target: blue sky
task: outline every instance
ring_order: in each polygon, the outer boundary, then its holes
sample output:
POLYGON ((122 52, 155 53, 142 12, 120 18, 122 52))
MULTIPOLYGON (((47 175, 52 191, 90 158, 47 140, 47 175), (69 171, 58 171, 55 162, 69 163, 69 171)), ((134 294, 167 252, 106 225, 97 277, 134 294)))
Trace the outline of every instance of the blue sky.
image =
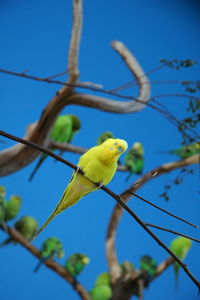
MULTIPOLYGON (((196 1, 157 1, 104 0, 100 1, 84 1, 83 35, 81 43, 79 64, 80 72, 80 80, 103 84, 104 88, 111 89, 132 80, 131 73, 110 46, 111 40, 120 40, 132 51, 147 72, 157 67, 161 58, 195 59, 199 62, 200 55, 199 26, 199 7, 196 1)), ((0 2, 0 37, 1 41, 0 54, 0 68, 21 72, 28 70, 31 75, 46 77, 66 70, 68 49, 72 20, 72 3, 68 0, 19 1, 9 0, 0 2)), ((80 117, 83 128, 74 140, 74 144, 90 148, 95 145, 98 135, 107 130, 112 131, 116 137, 124 138, 131 146, 134 141, 142 141, 145 151, 145 172, 176 157, 156 153, 161 150, 177 148, 181 141, 181 137, 175 127, 154 110, 147 108, 136 114, 118 115, 71 105, 64 109, 62 113, 73 113, 80 117)), ((67 256, 77 252, 86 253, 92 261, 79 278, 87 290, 91 289, 97 275, 107 270, 104 242, 108 223, 115 201, 101 190, 86 197, 76 205, 56 218, 33 244, 39 247, 44 239, 50 236, 57 236, 63 242, 67 256)), ((69 285, 52 272, 43 266, 37 274, 32 273, 37 260, 19 246, 10 246, 1 250, 0 261, 1 267, 0 276, 2 300, 21 299, 43 299, 44 296, 50 300, 55 298, 75 300, 80 299, 69 285)), ((48 158, 31 183, 27 180, 36 162, 14 174, 1 178, 0 184, 6 186, 8 195, 17 194, 23 198, 23 206, 19 216, 30 215, 36 218, 40 224, 47 218, 59 199, 71 175, 71 169, 48 158)), ((1 105, 0 128, 23 138, 27 125, 38 119, 43 109, 59 87, 6 75, 0 73, 1 105)), ((158 196, 163 190, 163 185, 175 178, 177 172, 163 176, 145 185, 138 193, 142 196, 175 213, 199 224, 199 173, 196 167, 196 174, 184 178, 184 183, 170 191, 171 200, 166 202, 158 196)), ((130 216, 125 212, 117 233, 117 251, 120 262, 130 260, 138 267, 139 257, 145 254, 152 255, 159 263, 167 257, 165 251, 156 244, 130 216)), ((173 270, 170 268, 145 291, 145 300, 156 299, 168 299, 185 300, 197 298, 197 289, 185 273, 181 270, 179 291, 175 291, 173 270)), ((192 229, 178 221, 173 220, 136 199, 132 199, 129 205, 143 220, 171 228, 199 237, 199 230, 192 229)), ((199 80, 199 64, 181 71, 170 70, 166 68, 151 75, 151 80, 199 80)), ((179 119, 185 117, 186 99, 162 98, 162 103, 167 105, 179 119)), ((187 265, 196 276, 200 278, 198 254, 199 250, 198 244, 193 243, 193 247, 186 261, 187 265)), ((163 85, 152 85, 152 95, 184 92, 180 85, 163 85)), ((124 183, 126 174, 118 173, 108 187, 117 193, 122 192, 132 182, 124 183)), ((155 231, 167 245, 174 238, 171 234, 155 231)), ((65 153, 64 157, 75 164, 78 159, 78 155, 65 153)), ((137 95, 137 90, 130 89, 127 93, 137 95)), ((0 145, 0 149, 14 144, 8 140, 8 145, 0 145)), ((7 236, 0 232, 0 240, 7 236)))

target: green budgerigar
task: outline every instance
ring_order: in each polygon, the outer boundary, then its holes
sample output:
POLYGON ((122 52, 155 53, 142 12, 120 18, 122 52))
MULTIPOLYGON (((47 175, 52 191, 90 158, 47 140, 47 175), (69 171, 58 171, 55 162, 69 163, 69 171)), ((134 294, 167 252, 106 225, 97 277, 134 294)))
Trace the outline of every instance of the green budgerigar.
MULTIPOLYGON (((14 226, 17 231, 25 238, 30 241, 36 232, 38 227, 38 225, 37 221, 33 218, 29 216, 25 216, 16 221, 14 226)), ((7 245, 12 242, 14 244, 16 244, 16 242, 13 238, 9 238, 0 244, 0 247, 7 245)))
POLYGON ((106 300, 111 299, 112 295, 111 281, 109 273, 105 272, 103 273, 101 273, 96 279, 95 283, 94 288, 90 290, 89 294, 90 294, 92 300, 106 300))
POLYGON ((6 222, 11 220, 15 218, 18 214, 20 210, 21 206, 22 200, 19 196, 15 195, 12 195, 10 198, 10 200, 5 202, 5 220, 6 222))
POLYGON ((75 277, 81 273, 84 269, 86 264, 87 265, 90 262, 89 257, 83 254, 77 253, 72 255, 67 259, 64 267, 65 267, 68 272, 71 276, 75 277))
POLYGON ((157 267, 157 263, 155 259, 148 255, 147 255, 140 257, 140 263, 139 261, 140 267, 140 269, 144 271, 146 276, 146 280, 145 285, 147 286, 153 276, 155 275, 157 267))
POLYGON ((41 254, 41 258, 39 262, 36 267, 35 266, 34 272, 37 272, 41 266, 46 260, 51 259, 56 257, 59 258, 63 258, 64 254, 63 246, 59 239, 55 237, 50 237, 43 242, 40 253, 41 254))
POLYGON ((114 139, 114 137, 112 133, 112 132, 107 131, 103 133, 98 137, 97 141, 97 145, 100 145, 106 141, 107 139, 112 138, 114 139))
MULTIPOLYGON (((184 260, 186 257, 192 245, 192 241, 190 239, 180 236, 172 241, 170 245, 170 248, 180 260, 184 260)), ((179 264, 176 262, 174 262, 174 268, 176 284, 176 287, 178 287, 178 275, 180 268, 179 264)))
POLYGON ((89 293, 90 295, 92 300, 107 300, 111 299, 112 295, 112 288, 108 285, 104 284, 104 285, 95 286, 92 290, 91 289, 89 293))
POLYGON ((174 150, 168 151, 169 154, 173 154, 179 156, 180 159, 184 159, 191 156, 198 154, 200 154, 200 141, 198 142, 197 142, 187 145, 180 147, 174 150))
POLYGON ((132 147, 127 153, 125 156, 125 165, 130 171, 130 173, 126 179, 127 182, 132 175, 132 174, 136 174, 138 175, 142 174, 144 166, 144 150, 142 144, 138 142, 135 142, 132 147))
MULTIPOLYGON (((79 131, 81 127, 81 123, 78 117, 74 115, 61 115, 63 116, 58 116, 50 133, 50 139, 56 142, 63 143, 70 143, 72 140, 75 134, 79 131)), ((30 182, 33 178, 35 174, 41 165, 48 156, 48 155, 43 153, 40 157, 40 158, 29 178, 30 182)), ((54 150, 52 149, 48 149, 52 151, 54 150)))

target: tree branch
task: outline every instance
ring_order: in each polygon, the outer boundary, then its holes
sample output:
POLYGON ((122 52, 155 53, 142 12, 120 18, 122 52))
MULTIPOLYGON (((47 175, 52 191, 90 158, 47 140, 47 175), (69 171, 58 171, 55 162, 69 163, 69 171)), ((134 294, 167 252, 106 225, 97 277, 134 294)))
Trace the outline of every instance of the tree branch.
POLYGON ((76 83, 77 80, 79 76, 78 63, 78 59, 80 44, 81 35, 82 27, 82 0, 73 0, 73 19, 74 19, 73 23, 73 27, 70 45, 69 51, 68 64, 68 68, 69 78, 68 83, 72 84, 76 83))
MULTIPOLYGON (((122 217, 123 209, 119 203, 117 203, 114 209, 108 226, 106 240, 106 255, 107 259, 112 280, 113 281, 120 277, 121 273, 121 269, 120 269, 115 247, 116 231, 121 218, 122 217)), ((167 163, 158 167, 147 173, 137 180, 125 191, 120 195, 122 199, 126 202, 132 197, 131 192, 133 193, 143 186, 145 183, 163 174, 165 174, 179 168, 190 165, 199 163, 199 155, 194 155, 184 160, 172 162, 167 163)))
MULTIPOLYGON (((126 204, 121 196, 119 196, 106 187, 102 185, 99 183, 92 182, 89 178, 85 177, 98 187, 103 190, 113 198, 128 212, 143 229, 160 245, 163 249, 169 253, 180 266, 186 273, 198 288, 199 290, 200 288, 200 283, 193 275, 188 269, 184 263, 162 242, 145 224, 126 204)), ((7 133, 0 130, 0 135, 22 143, 28 146, 36 149, 51 156, 59 161, 60 161, 69 166, 75 170, 76 170, 81 174, 85 176, 82 170, 80 169, 75 165, 67 161, 51 152, 51 151, 31 142, 11 135, 7 133)), ((113 274, 112 272, 111 277, 111 278, 114 284, 113 278, 113 274)), ((115 273, 114 276, 115 278, 115 273)))
MULTIPOLYGON (((70 284, 83 300, 91 300, 90 296, 81 284, 67 272, 65 268, 53 260, 49 259, 42 263, 46 265, 46 267, 50 269, 56 273, 66 281, 70 284)), ((41 258, 41 255, 39 250, 35 247, 18 232, 18 231, 11 227, 7 226, 8 232, 9 235, 15 240, 19 243, 34 256, 39 259, 41 258)))
MULTIPOLYGON (((146 85, 142 85, 144 86, 140 86, 140 90, 139 97, 144 96, 144 99, 139 99, 143 102, 142 104, 136 101, 122 102, 92 95, 89 94, 77 93, 72 90, 71 86, 65 86, 61 89, 56 94, 43 111, 40 120, 33 126, 29 129, 25 138, 26 139, 35 143, 42 145, 46 148, 48 134, 52 127, 56 117, 63 108, 67 105, 73 104, 74 105, 79 105, 87 107, 115 113, 131 113, 136 112, 144 108, 145 104, 149 99, 147 94, 141 91, 142 89, 146 90, 146 85)), ((4 176, 15 172, 24 167, 34 160, 38 154, 33 148, 28 149, 22 145, 16 145, 0 152, 0 176, 4 176)), ((135 76, 140 77, 142 72, 144 73, 138 63, 136 62, 134 66, 135 68, 135 76)))

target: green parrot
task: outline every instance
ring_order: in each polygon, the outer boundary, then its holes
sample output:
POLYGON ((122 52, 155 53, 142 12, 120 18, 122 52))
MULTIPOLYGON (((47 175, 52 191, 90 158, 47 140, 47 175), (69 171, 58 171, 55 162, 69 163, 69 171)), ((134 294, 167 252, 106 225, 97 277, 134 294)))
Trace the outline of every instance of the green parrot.
POLYGON ((5 196, 6 192, 5 187, 1 186, 0 187, 0 227, 2 227, 6 232, 7 230, 7 229, 5 221, 5 217, 6 211, 5 204, 6 200, 5 202, 5 196))
POLYGON ((198 154, 200 154, 200 141, 187 145, 180 147, 174 150, 168 151, 169 154, 174 154, 178 156, 179 156, 180 159, 184 159, 191 156, 198 154))
POLYGON ((111 283, 110 277, 109 273, 105 272, 101 273, 96 279, 95 283, 95 287, 102 285, 110 285, 111 283))
POLYGON ((11 220, 15 218, 18 214, 20 210, 21 206, 22 200, 19 196, 15 195, 12 195, 10 198, 10 200, 5 202, 5 220, 6 222, 11 220))
MULTIPOLYGON (((189 239, 181 236, 171 241, 170 248, 180 260, 184 260, 186 257, 192 245, 192 241, 189 239)), ((176 262, 174 262, 174 268, 176 284, 176 287, 178 287, 178 275, 180 268, 179 264, 176 262)))
POLYGON ((148 286, 148 284, 152 277, 155 275, 157 267, 157 263, 156 263, 155 259, 154 259, 150 256, 149 255, 145 255, 140 258, 140 269, 144 271, 146 275, 146 278, 145 285, 148 286))
POLYGON ((135 142, 132 147, 127 153, 125 156, 125 166, 127 166, 130 171, 130 173, 126 179, 127 182, 132 175, 132 174, 136 174, 138 175, 142 174, 144 166, 144 150, 142 144, 138 142, 135 142))
POLYGON ((112 295, 112 290, 110 286, 105 284, 103 284, 101 285, 95 286, 89 293, 91 297, 92 300, 107 300, 111 299, 112 295))
MULTIPOLYGON (((17 221, 16 221, 14 226, 17 231, 25 238, 28 240, 31 240, 33 236, 36 232, 38 227, 38 225, 37 221, 33 218, 29 216, 25 216, 23 217, 17 221)), ((0 244, 0 247, 7 245, 12 242, 14 244, 16 244, 16 242, 13 238, 9 238, 0 244)))
MULTIPOLYGON (((65 143, 70 143, 72 140, 75 134, 79 131, 81 127, 81 123, 79 119, 79 118, 74 115, 61 115, 63 116, 58 116, 50 133, 50 139, 56 142, 65 143)), ((48 156, 48 155, 43 153, 34 169, 29 178, 30 182, 33 178, 35 174, 44 161, 48 156)), ((53 149, 49 149, 49 150, 54 151, 53 149)), ((62 152, 59 154, 62 155, 62 152)))
POLYGON ((63 258, 64 254, 63 246, 59 239, 55 237, 50 237, 43 242, 40 253, 41 254, 41 258, 39 262, 36 267, 35 266, 34 272, 37 272, 41 266, 46 260, 51 259, 55 257, 59 258, 63 258))
POLYGON ((77 253, 70 256, 67 260, 64 267, 65 267, 68 272, 71 276, 75 277, 80 274, 83 270, 86 264, 88 264, 90 262, 89 257, 88 257, 85 255, 77 253))
POLYGON ((108 139, 110 138, 114 138, 113 134, 110 132, 108 131, 103 133, 98 137, 97 142, 97 144, 98 146, 104 142, 108 139))

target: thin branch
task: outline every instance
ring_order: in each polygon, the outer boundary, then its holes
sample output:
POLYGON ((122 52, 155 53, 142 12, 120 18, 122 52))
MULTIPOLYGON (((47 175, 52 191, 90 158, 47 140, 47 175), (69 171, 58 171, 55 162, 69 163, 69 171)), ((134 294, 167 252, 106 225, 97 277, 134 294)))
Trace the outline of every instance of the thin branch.
POLYGON ((165 210, 162 208, 156 205, 149 201, 138 195, 133 192, 130 191, 131 194, 139 199, 152 206, 159 210, 160 210, 165 213, 183 222, 187 223, 187 224, 196 228, 200 227, 196 225, 195 225, 188 221, 182 218, 178 217, 178 216, 173 214, 166 210, 165 210))
MULTIPOLYGON (((45 266, 50 269, 56 273, 71 285, 83 300, 91 300, 90 296, 81 284, 67 272, 65 268, 52 259, 49 259, 44 262, 45 266)), ((11 227, 7 226, 8 232, 8 233, 12 238, 18 242, 34 256, 40 259, 41 257, 40 251, 35 247, 18 232, 18 231, 11 227)))
MULTIPOLYGON (((122 216, 123 212, 122 207, 117 203, 114 209, 108 226, 106 240, 106 255, 109 267, 112 280, 115 281, 120 275, 121 271, 119 267, 119 263, 117 257, 115 246, 116 230, 122 216)), ((188 158, 184 160, 167 163, 156 168, 155 168, 141 177, 119 196, 126 202, 131 198, 130 190, 132 192, 136 191, 140 188, 146 183, 151 180, 156 178, 161 175, 165 174, 179 168, 190 165, 199 163, 199 156, 198 154, 188 158)))
POLYGON ((175 231, 173 230, 172 230, 162 227, 152 224, 148 223, 145 222, 146 226, 151 227, 162 230, 168 232, 178 235, 179 235, 194 241, 200 243, 200 240, 186 235, 175 231))
MULTIPOLYGON (((108 194, 118 202, 135 220, 159 245, 171 255, 174 259, 186 273, 198 288, 199 290, 200 288, 200 283, 193 275, 188 269, 184 263, 162 242, 145 224, 126 204, 121 197, 116 194, 106 187, 101 185, 102 184, 98 183, 93 182, 93 183, 108 194)), ((11 135, 7 133, 0 130, 0 135, 16 141, 18 141, 30 147, 32 147, 40 151, 49 155, 76 170, 81 174, 85 176, 81 169, 69 162, 54 154, 50 151, 38 145, 22 139, 11 135)), ((92 182, 89 178, 86 177, 86 178, 92 182)))

